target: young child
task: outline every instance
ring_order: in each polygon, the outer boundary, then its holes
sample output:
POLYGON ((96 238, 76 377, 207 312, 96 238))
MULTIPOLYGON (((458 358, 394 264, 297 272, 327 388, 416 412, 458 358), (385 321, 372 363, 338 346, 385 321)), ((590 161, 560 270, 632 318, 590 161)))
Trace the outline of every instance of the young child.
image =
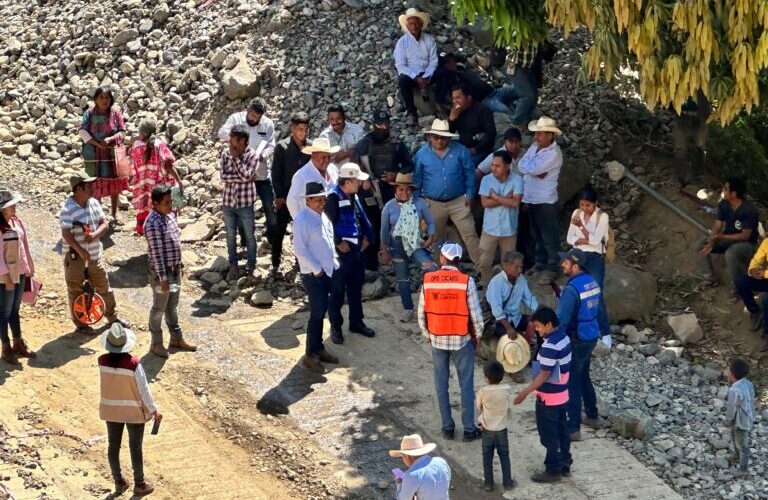
POLYGON ((507 427, 511 397, 511 392, 509 384, 500 384, 505 374, 504 367, 496 360, 486 363, 484 370, 485 380, 488 385, 480 389, 476 396, 476 404, 478 411, 478 419, 482 434, 482 444, 484 479, 484 487, 486 491, 492 491, 494 486, 493 473, 493 463, 494 449, 498 454, 501 464, 502 478, 504 489, 509 490, 513 489, 517 483, 511 476, 507 427))
POLYGON ((541 443, 546 449, 545 470, 534 473, 531 477, 532 481, 540 483, 553 483, 571 475, 571 467, 573 460, 570 451, 570 433, 567 426, 568 386, 571 358, 571 346, 570 339, 561 328, 555 311, 547 307, 540 307, 531 318, 535 330, 544 340, 539 350, 534 369, 534 381, 514 398, 514 405, 520 405, 532 391, 536 396, 535 408, 537 428, 541 443))
POLYGON ((730 363, 728 371, 728 378, 730 385, 727 395, 726 414, 726 421, 731 427, 732 438, 734 443, 735 452, 732 456, 733 461, 738 463, 737 477, 747 477, 748 469, 750 438, 750 432, 753 427, 755 417, 754 408, 754 399, 755 395, 753 385, 746 377, 749 372, 748 362, 742 358, 733 358, 730 363))

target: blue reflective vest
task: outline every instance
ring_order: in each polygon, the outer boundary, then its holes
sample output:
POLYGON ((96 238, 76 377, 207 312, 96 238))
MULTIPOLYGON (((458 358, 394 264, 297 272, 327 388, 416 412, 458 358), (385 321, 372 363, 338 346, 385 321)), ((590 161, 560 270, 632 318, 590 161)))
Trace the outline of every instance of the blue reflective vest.
POLYGON ((579 333, 575 338, 582 341, 591 341, 597 339, 600 335, 598 321, 598 308, 601 298, 602 293, 600 288, 596 281, 587 273, 580 273, 569 280, 566 286, 571 286, 575 288, 579 296, 579 305, 577 314, 573 315, 569 323, 566 328, 567 334, 573 338, 576 333, 579 333))
POLYGON ((361 239, 364 236, 368 238, 371 243, 374 239, 374 235, 372 230, 372 226, 369 221, 358 196, 351 198, 344 193, 338 185, 335 185, 332 190, 339 199, 338 219, 334 222, 334 235, 337 240, 344 238, 357 238, 361 239), (351 204, 355 203, 357 210, 351 204), (355 216, 357 212, 359 219, 355 216))

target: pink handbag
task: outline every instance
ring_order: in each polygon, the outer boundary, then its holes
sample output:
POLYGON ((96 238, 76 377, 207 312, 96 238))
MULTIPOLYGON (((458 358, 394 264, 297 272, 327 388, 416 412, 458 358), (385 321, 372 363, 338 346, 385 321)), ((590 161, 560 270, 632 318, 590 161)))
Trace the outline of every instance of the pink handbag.
POLYGON ((23 294, 22 295, 22 301, 29 305, 34 305, 38 298, 40 292, 43 286, 41 282, 35 278, 31 278, 26 280, 23 294))
POLYGON ((121 178, 130 176, 132 167, 131 160, 128 156, 126 152, 126 147, 123 145, 116 145, 114 148, 114 155, 115 159, 116 173, 117 177, 121 178))

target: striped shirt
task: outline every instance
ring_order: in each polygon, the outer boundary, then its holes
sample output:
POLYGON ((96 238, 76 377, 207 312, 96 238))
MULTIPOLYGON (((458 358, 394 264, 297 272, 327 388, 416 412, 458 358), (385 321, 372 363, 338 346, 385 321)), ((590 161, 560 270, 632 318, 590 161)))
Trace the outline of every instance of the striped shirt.
MULTIPOLYGON (((82 248, 88 252, 90 259, 96 261, 102 257, 103 246, 100 240, 93 240, 88 244, 85 240, 85 231, 83 226, 88 226, 90 233, 95 232, 105 218, 100 202, 94 198, 89 198, 84 208, 76 202, 72 196, 67 198, 59 216, 61 229, 69 230, 73 235, 76 241, 82 248)), ((65 255, 69 252, 69 245, 64 241, 62 248, 62 254, 65 255)))
MULTIPOLYGON (((423 285, 419 295, 418 311, 417 318, 423 336, 428 338, 432 347, 439 349, 455 351, 462 349, 470 340, 471 335, 433 335, 428 331, 424 303, 424 289, 423 285)), ((482 335, 483 329, 483 317, 481 308, 474 279, 470 277, 467 284, 467 299, 471 322, 471 327, 473 327, 475 336, 479 339, 482 335)), ((457 270, 454 266, 443 266, 442 269, 450 269, 457 270)))
POLYGON ((224 184, 224 190, 222 198, 223 207, 239 208, 253 206, 255 202, 256 194, 255 174, 259 163, 258 157, 253 149, 247 147, 244 153, 237 159, 232 157, 229 147, 225 147, 221 153, 219 165, 220 178, 224 184))
POLYGON ((558 370, 560 375, 560 383, 544 382, 535 393, 546 406, 554 406, 567 403, 569 399, 568 383, 571 359, 571 343, 569 338, 562 329, 558 329, 545 338, 537 357, 537 361, 542 371, 552 372, 558 370))
POLYGON ((148 249, 150 265, 160 281, 168 281, 168 271, 180 264, 182 259, 180 240, 180 231, 173 213, 164 216, 153 209, 144 223, 143 230, 148 243, 148 249))
POLYGON ((345 122, 345 127, 341 134, 339 134, 333 130, 330 126, 326 128, 320 133, 319 137, 326 138, 330 141, 331 146, 339 146, 343 150, 350 150, 354 149, 358 142, 365 136, 365 132, 360 126, 350 122, 345 122))
POLYGON ((412 79, 420 75, 427 79, 431 77, 436 69, 438 63, 437 46, 435 40, 431 35, 422 32, 419 41, 410 33, 403 34, 396 44, 394 51, 395 66, 398 74, 405 75, 412 79))

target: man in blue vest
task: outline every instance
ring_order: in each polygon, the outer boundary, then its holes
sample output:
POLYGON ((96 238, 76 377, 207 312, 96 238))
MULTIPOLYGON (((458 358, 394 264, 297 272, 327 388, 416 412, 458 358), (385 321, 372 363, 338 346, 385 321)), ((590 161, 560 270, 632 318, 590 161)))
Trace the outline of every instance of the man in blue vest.
POLYGON ((586 257, 582 250, 574 248, 566 253, 560 253, 561 267, 568 280, 562 291, 558 301, 557 314, 561 326, 570 338, 572 345, 572 357, 568 385, 569 395, 568 410, 568 426, 571 433, 571 441, 578 441, 582 439, 580 429, 582 421, 581 414, 582 400, 587 418, 583 422, 592 427, 599 426, 596 395, 590 376, 590 368, 591 356, 600 335, 598 320, 598 307, 602 293, 598 284, 587 272, 585 267, 586 257))
POLYGON ((365 258, 363 253, 375 238, 373 228, 367 217, 362 204, 357 194, 362 182, 369 179, 369 175, 362 172, 359 166, 353 163, 345 163, 339 170, 338 181, 328 196, 324 211, 334 227, 334 240, 339 258, 340 268, 333 274, 328 310, 328 314, 331 327, 331 338, 334 343, 341 344, 345 341, 342 332, 343 319, 341 309, 346 295, 349 312, 349 331, 368 337, 375 337, 375 332, 363 323, 362 292, 365 274, 365 258))

